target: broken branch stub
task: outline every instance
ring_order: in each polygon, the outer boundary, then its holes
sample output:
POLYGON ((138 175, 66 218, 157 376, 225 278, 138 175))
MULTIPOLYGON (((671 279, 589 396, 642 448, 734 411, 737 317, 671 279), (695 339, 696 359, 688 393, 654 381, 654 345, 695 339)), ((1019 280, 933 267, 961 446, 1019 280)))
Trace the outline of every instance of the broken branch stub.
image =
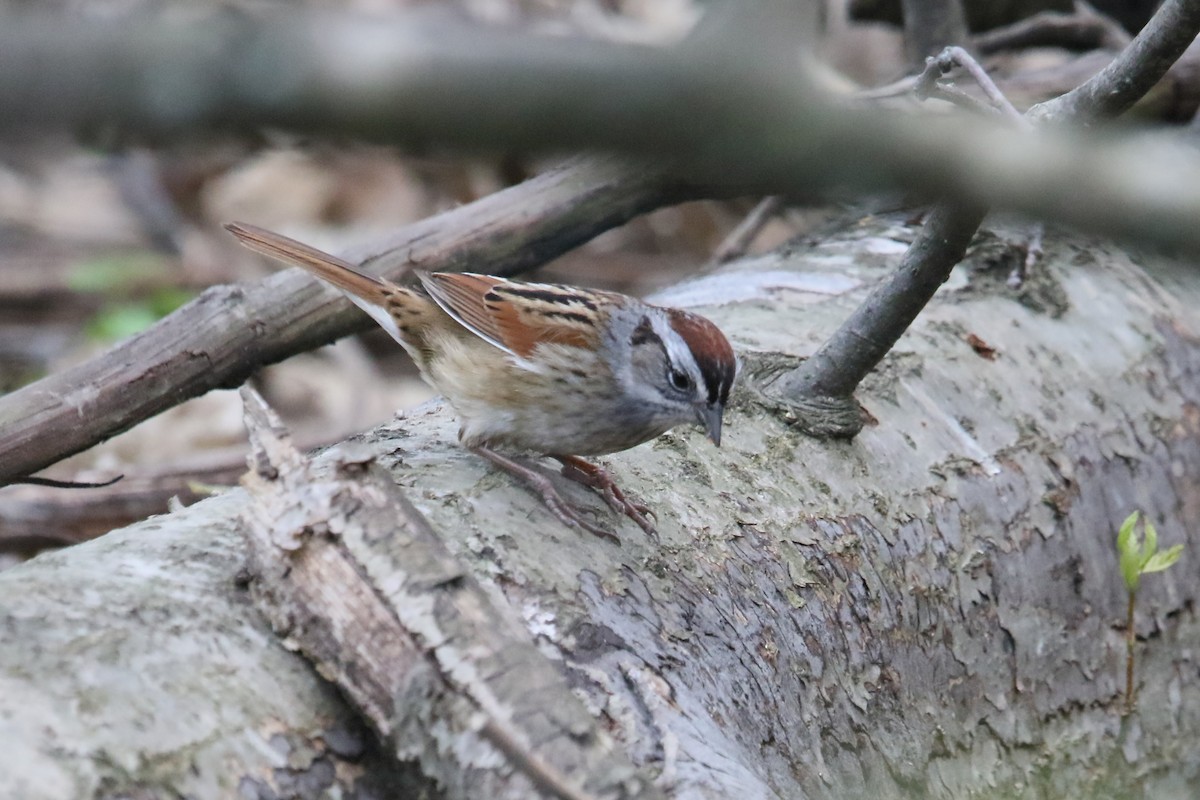
POLYGON ((252 593, 274 628, 290 648, 301 652, 351 700, 402 760, 414 760, 453 797, 526 798, 533 794, 566 800, 658 798, 662 794, 597 727, 559 671, 530 641, 528 632, 473 579, 382 469, 352 447, 341 449, 331 472, 319 469, 291 445, 286 432, 258 394, 242 388, 253 451, 243 484, 252 497, 242 515, 251 545, 252 593))

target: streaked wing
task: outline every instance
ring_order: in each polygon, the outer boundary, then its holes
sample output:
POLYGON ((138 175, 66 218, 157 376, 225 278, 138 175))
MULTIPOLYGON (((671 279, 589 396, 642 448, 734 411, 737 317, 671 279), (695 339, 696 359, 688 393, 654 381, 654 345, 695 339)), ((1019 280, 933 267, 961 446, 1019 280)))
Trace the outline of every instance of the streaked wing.
POLYGON ((523 358, 529 356, 539 344, 551 343, 593 349, 598 344, 599 320, 606 312, 603 307, 613 302, 611 294, 564 286, 510 281, 500 278, 469 273, 421 273, 421 281, 436 303, 463 326, 500 349, 523 358))

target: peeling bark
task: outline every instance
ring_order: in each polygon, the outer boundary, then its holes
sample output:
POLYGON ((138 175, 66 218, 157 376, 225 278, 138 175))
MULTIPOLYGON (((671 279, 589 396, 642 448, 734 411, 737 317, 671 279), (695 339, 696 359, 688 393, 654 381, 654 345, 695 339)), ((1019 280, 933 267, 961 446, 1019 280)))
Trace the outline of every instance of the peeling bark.
POLYGON ((252 495, 244 513, 253 554, 251 586, 277 633, 316 664, 318 670, 346 693, 403 760, 418 759, 426 773, 455 796, 523 799, 536 791, 559 800, 661 797, 599 730, 555 666, 528 639, 512 610, 493 603, 382 469, 375 466, 369 447, 339 454, 333 475, 324 475, 291 445, 279 422, 253 390, 243 388, 255 467, 242 481, 252 495))
MULTIPOLYGON (((669 797, 925 797, 1196 796, 1200 775, 1194 744, 1200 731, 1200 628, 1193 611, 1200 588, 1200 392, 1199 279, 1192 268, 1130 256, 1110 246, 1047 232, 1044 259, 1018 290, 1004 285, 1018 251, 988 233, 860 392, 871 423, 852 441, 815 441, 796 433, 759 384, 809 353, 893 266, 913 232, 898 221, 875 219, 771 255, 745 260, 657 299, 699 305, 732 336, 754 381, 735 398, 720 451, 692 431, 679 431, 604 462, 616 478, 659 511, 659 539, 649 538, 581 487, 563 484, 562 493, 620 530, 619 546, 563 528, 531 496, 454 444, 454 421, 440 404, 426 406, 314 458, 317 482, 369 454, 437 533, 453 565, 499 613, 523 621, 488 631, 547 659, 601 732, 669 797), (1189 544, 1179 565, 1145 580, 1138 597, 1138 711, 1122 716, 1125 595, 1113 547, 1117 525, 1135 507, 1156 521, 1164 544, 1189 544)), ((277 638, 248 595, 250 538, 239 521, 263 495, 239 489, 0 574, 0 797, 59 798, 127 795, 140 788, 159 796, 369 796, 368 778, 391 796, 491 797, 487 789, 439 776, 425 755, 404 766, 360 730, 361 752, 352 760, 330 743, 358 717, 293 647, 297 637, 277 638), (290 769, 311 781, 303 792, 284 787, 290 769)), ((424 693, 393 695, 392 719, 431 752, 460 742, 454 715, 424 717, 440 697, 470 697, 446 681, 426 643, 417 648, 428 679, 424 693)), ((373 582, 412 566, 399 561, 372 574, 373 582)), ((365 531, 378 520, 365 512, 347 516, 365 531)), ((347 535, 319 544, 351 548, 347 535)), ((539 701, 540 683, 519 699, 539 701)))

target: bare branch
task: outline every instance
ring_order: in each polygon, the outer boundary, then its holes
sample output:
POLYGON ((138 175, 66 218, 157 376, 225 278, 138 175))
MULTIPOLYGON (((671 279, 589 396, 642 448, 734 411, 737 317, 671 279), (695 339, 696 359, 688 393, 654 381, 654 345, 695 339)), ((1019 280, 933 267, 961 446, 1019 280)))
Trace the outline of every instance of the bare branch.
POLYGON ((185 31, 158 21, 80 27, 65 21, 0 20, 0 132, 11 136, 35 126, 96 127, 161 135, 278 126, 315 133, 347 134, 399 144, 537 151, 583 149, 621 150, 668 160, 675 174, 737 194, 805 196, 831 188, 903 188, 972 202, 1001 205, 1112 235, 1136 236, 1200 251, 1200 158, 1181 149, 1159 158, 1062 135, 1022 138, 983 120, 931 117, 919 119, 849 104, 820 93, 801 62, 790 68, 775 55, 725 49, 717 36, 660 49, 498 32, 417 25, 410 17, 363 18, 293 15, 283 20, 226 19, 187 24, 185 31), (54 53, 56 70, 43 70, 45 53, 54 53))
POLYGON ((974 37, 972 44, 979 53, 987 54, 1008 49, 1042 46, 1064 46, 1085 49, 1096 48, 1119 50, 1127 46, 1132 39, 1122 26, 1110 17, 1097 11, 1087 3, 1077 0, 1075 12, 1069 13, 1044 11, 1010 25, 984 32, 974 37))
POLYGON ((963 68, 984 93, 993 108, 1006 119, 1015 122, 1022 127, 1029 128, 1029 123, 1005 96, 975 58, 963 48, 955 46, 945 48, 938 56, 926 59, 925 69, 918 78, 914 91, 919 99, 923 99, 938 88, 937 77, 946 74, 956 67, 963 68))
MULTIPOLYGON (((798 417, 800 427, 825 435, 852 436, 862 427, 852 397, 855 388, 897 341, 962 258, 987 209, 981 205, 944 202, 935 207, 895 273, 874 289, 868 298, 816 353, 794 372, 778 380, 773 389, 798 417)), ((1200 30, 1200 3, 1196 0, 1169 0, 1115 63, 1120 62, 1120 68, 1089 81, 1073 101, 1055 107, 1044 103, 1043 119, 1086 121, 1096 116, 1118 113, 1136 102, 1140 95, 1127 91, 1127 86, 1151 87, 1165 73, 1200 30), (1097 96, 1102 91, 1112 91, 1119 99, 1097 96)))
POLYGON ((798 369, 780 379, 772 388, 772 395, 798 411, 798 426, 811 432, 841 437, 854 436, 862 426, 852 395, 860 382, 888 352, 925 306, 961 259, 986 213, 983 207, 966 208, 960 205, 939 204, 930 213, 919 235, 905 254, 897 270, 886 280, 880 283, 842 326, 798 369))
POLYGON ((1200 3, 1195 0, 1166 0, 1139 34, 1105 69, 1076 89, 1062 96, 1038 105, 1029 110, 1028 116, 1036 121, 1066 121, 1085 123, 1095 119, 1119 115, 1129 108, 1158 82, 1195 38, 1200 27, 1200 3))
MULTIPOLYGON (((239 385, 259 367, 314 348, 371 325, 353 307, 299 270, 286 270, 249 286, 213 288, 140 334, 89 361, 0 397, 0 481, 27 475, 100 442, 174 405, 212 389, 239 385)), ((535 266, 648 209, 674 201, 677 190, 652 169, 623 167, 607 160, 589 160, 563 167, 520 185, 405 228, 381 242, 348 254, 352 259, 397 279, 412 265, 431 270, 454 271, 485 266, 490 273, 511 274, 535 266)))
MULTIPOLYGON (((949 86, 937 81, 932 81, 925 83, 918 82, 914 89, 914 93, 920 100, 931 99, 939 99, 953 104, 973 113, 999 115, 1000 110, 953 86, 949 86)), ((923 79, 929 71, 928 66, 926 72, 921 74, 923 79)))

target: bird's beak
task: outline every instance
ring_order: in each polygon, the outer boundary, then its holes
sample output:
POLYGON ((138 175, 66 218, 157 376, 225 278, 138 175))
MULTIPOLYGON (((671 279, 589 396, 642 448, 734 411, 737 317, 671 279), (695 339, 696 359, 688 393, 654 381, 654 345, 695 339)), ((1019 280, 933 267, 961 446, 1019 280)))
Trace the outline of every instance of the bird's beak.
POLYGON ((720 446, 723 419, 723 405, 719 403, 697 406, 696 410, 699 424, 705 428, 709 439, 717 446, 720 446))

